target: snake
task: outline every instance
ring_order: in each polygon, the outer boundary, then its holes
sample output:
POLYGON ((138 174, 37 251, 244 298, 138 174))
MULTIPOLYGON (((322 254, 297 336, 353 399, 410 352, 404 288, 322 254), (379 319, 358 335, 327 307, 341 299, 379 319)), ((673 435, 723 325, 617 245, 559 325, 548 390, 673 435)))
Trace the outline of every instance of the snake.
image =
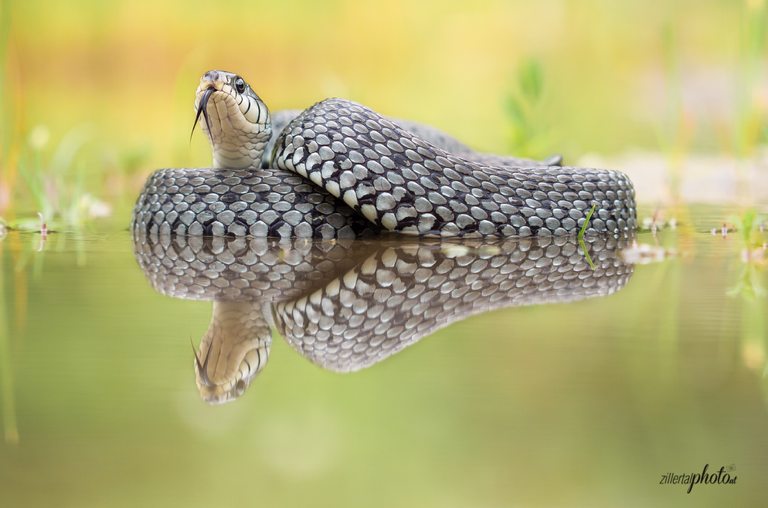
POLYGON ((165 168, 150 175, 137 201, 132 218, 132 228, 155 235, 309 238, 318 240, 364 238, 388 233, 429 238, 491 238, 568 235, 576 233, 625 235, 636 228, 635 194, 631 180, 618 170, 562 166, 558 158, 539 162, 476 152, 451 137, 421 124, 385 117, 363 105, 341 98, 325 99, 304 110, 276 112, 274 120, 265 103, 239 74, 214 69, 203 74, 195 96, 196 123, 206 132, 212 148, 213 163, 211 168, 165 168))
POLYGON ((621 254, 633 237, 602 235, 584 237, 582 246, 574 236, 541 236, 495 240, 477 239, 460 242, 403 237, 320 241, 292 238, 169 236, 133 230, 134 255, 147 281, 158 293, 178 299, 214 302, 210 323, 194 356, 195 381, 202 400, 217 405, 240 398, 270 359, 273 328, 302 357, 324 370, 346 373, 366 369, 400 353, 440 329, 472 316, 502 308, 571 302, 610 295, 622 289, 632 277, 633 263, 621 254))

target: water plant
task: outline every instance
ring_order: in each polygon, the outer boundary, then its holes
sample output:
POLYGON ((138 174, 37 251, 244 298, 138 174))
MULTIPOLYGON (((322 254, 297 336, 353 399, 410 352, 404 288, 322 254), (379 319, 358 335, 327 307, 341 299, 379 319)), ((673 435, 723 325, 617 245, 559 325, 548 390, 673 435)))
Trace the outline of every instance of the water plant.
MULTIPOLYGON (((80 160, 80 151, 91 136, 87 129, 76 128, 66 133, 54 148, 49 144, 51 134, 46 126, 39 125, 25 132, 20 112, 23 108, 18 84, 10 79, 14 75, 8 67, 16 61, 10 56, 12 7, 9 2, 0 2, 0 238, 11 228, 46 233, 50 230, 69 228, 78 229, 90 218, 107 216, 111 213, 111 207, 85 191, 84 160, 80 160), (19 176, 26 185, 18 186, 19 176), (17 197, 20 203, 12 203, 17 197)), ((126 160, 128 164, 136 162, 134 158, 126 160)))
POLYGON ((516 81, 506 99, 506 111, 511 131, 511 149, 522 156, 538 158, 544 156, 549 143, 548 131, 542 120, 542 111, 545 75, 542 64, 536 59, 530 58, 525 60, 519 65, 516 75, 516 81))
POLYGON ((666 100, 664 118, 657 133, 658 144, 667 159, 667 171, 669 194, 673 203, 679 206, 680 198, 680 189, 682 184, 684 160, 690 149, 694 128, 691 116, 685 109, 683 99, 683 84, 680 54, 681 50, 678 32, 675 28, 679 22, 675 19, 667 21, 661 29, 661 54, 663 65, 663 73, 666 84, 666 100))
POLYGON ((751 249, 760 246, 761 242, 760 234, 764 232, 766 218, 756 212, 755 208, 748 208, 739 215, 733 215, 728 218, 728 222, 735 225, 735 229, 740 232, 744 248, 751 249))
POLYGON ((736 154, 741 157, 751 156, 760 143, 768 141, 768 111, 758 97, 759 91, 763 85, 762 77, 766 69, 765 56, 768 45, 768 3, 764 0, 745 0, 741 18, 739 67, 738 74, 738 88, 736 98, 736 114, 733 143, 736 154))
POLYGON ((587 262, 592 270, 594 270, 595 266, 591 258, 587 249, 586 244, 584 240, 584 236, 590 222, 592 216, 595 210, 596 210, 597 204, 593 204, 588 212, 584 221, 577 236, 578 242, 581 248, 587 262))
POLYGON ((0 7, 0 215, 10 208, 11 192, 13 176, 13 164, 11 164, 11 151, 13 136, 12 102, 10 96, 7 76, 9 39, 10 35, 10 8, 7 2, 1 2, 0 7))
POLYGON ((49 150, 50 133, 45 126, 37 126, 29 132, 27 145, 19 162, 19 170, 25 182, 37 214, 32 216, 26 216, 11 225, 15 228, 40 232, 55 231, 68 228, 79 229, 88 219, 109 216, 112 208, 85 191, 84 182, 84 165, 79 155, 83 147, 90 138, 90 132, 84 128, 76 128, 65 134, 53 150, 49 150))
POLYGON ((755 210, 750 208, 740 214, 729 218, 730 223, 736 224, 736 228, 741 234, 742 250, 741 259, 744 265, 736 285, 728 290, 728 296, 740 296, 746 300, 751 301, 768 296, 768 292, 762 284, 760 271, 764 264, 768 261, 766 252, 768 248, 763 237, 765 218, 759 215, 755 210))

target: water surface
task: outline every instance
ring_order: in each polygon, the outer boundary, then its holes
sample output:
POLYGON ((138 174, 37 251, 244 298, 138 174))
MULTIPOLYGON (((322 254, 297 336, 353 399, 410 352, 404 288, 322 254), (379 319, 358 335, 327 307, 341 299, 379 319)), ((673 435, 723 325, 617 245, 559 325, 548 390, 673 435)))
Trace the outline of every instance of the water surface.
POLYGON ((130 233, 50 235, 42 246, 38 235, 11 233, 1 241, 0 368, 4 441, 0 445, 0 490, 4 506, 97 506, 176 505, 265 504, 284 506, 497 506, 624 505, 759 506, 768 501, 763 485, 768 469, 765 291, 768 275, 758 255, 745 262, 741 235, 713 236, 709 231, 732 211, 706 208, 679 220, 678 229, 638 235, 635 242, 649 246, 641 265, 633 243, 589 241, 595 271, 572 246, 518 242, 495 245, 335 245, 324 262, 318 247, 290 245, 271 251, 209 244, 192 251, 209 256, 200 269, 232 270, 221 260, 254 259, 247 285, 238 276, 227 279, 249 295, 243 299, 183 272, 178 265, 151 258, 169 252, 170 244, 158 243, 137 258, 130 233), (245 316, 262 316, 274 332, 267 363, 234 401, 216 406, 202 401, 190 338, 197 347, 209 328, 215 299, 245 316), (323 295, 337 304, 328 344, 351 328, 357 329, 358 356, 317 350, 323 295), (658 485, 664 473, 699 472, 706 463, 713 471, 724 465, 738 479, 736 485, 697 485, 689 495, 684 485, 658 485), (340 311, 344 280, 371 286, 362 313, 379 322, 370 328, 340 311), (398 299, 395 282, 420 269, 424 290, 413 292, 415 300, 398 299), (407 320, 385 321, 372 307, 390 302, 407 320), (436 296, 420 308, 417 296, 432 288, 436 296), (472 267, 481 275, 497 269, 495 279, 478 282, 472 267), (456 289, 468 286, 477 291, 471 298, 456 289), (148 278, 140 266, 156 268, 148 278), (558 271, 578 277, 550 277, 558 271), (308 311, 314 293, 319 304, 308 311))

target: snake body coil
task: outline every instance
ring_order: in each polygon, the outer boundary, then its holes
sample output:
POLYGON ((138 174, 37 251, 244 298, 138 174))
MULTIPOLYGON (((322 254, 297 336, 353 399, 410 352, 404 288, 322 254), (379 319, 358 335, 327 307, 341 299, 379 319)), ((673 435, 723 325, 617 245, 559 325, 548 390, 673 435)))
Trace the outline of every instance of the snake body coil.
POLYGON ((214 70, 203 77, 197 96, 198 117, 203 112, 214 155, 214 169, 163 169, 150 176, 134 210, 133 228, 152 234, 263 236, 311 238, 354 238, 384 231, 429 237, 493 237, 572 234, 581 228, 591 207, 596 207, 586 232, 621 234, 635 229, 636 219, 633 184, 623 173, 607 170, 564 167, 536 162, 475 153, 448 137, 406 122, 390 120, 359 104, 341 99, 327 99, 300 113, 278 132, 274 132, 268 108, 239 76, 214 70))

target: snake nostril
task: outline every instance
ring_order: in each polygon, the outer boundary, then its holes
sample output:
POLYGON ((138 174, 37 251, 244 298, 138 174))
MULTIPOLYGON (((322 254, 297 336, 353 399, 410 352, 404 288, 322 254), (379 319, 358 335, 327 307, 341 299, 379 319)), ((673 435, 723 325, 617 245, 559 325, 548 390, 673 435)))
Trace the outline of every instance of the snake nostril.
POLYGON ((213 70, 215 71, 209 71, 205 73, 204 78, 211 81, 215 82, 219 79, 219 75, 218 71, 213 70))

